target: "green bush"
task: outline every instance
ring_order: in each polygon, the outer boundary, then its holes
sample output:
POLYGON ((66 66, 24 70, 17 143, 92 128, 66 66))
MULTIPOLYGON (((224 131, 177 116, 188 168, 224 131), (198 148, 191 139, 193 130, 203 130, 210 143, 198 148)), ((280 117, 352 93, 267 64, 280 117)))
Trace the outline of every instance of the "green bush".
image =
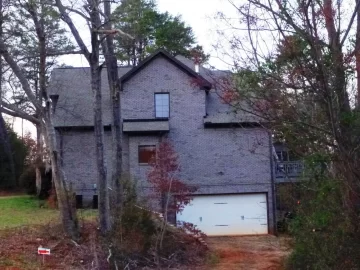
MULTIPOLYGON (((24 189, 27 194, 32 194, 30 195, 36 194, 36 174, 35 167, 33 166, 28 166, 22 174, 19 179, 20 185, 21 188, 24 189)), ((45 166, 40 166, 41 175, 42 179, 41 190, 39 196, 40 199, 45 199, 49 197, 52 185, 51 171, 46 172, 46 170, 45 166)))
POLYGON ((124 191, 123 204, 123 208, 115 210, 114 218, 115 218, 113 227, 108 239, 111 244, 112 250, 112 261, 122 264, 118 266, 124 267, 132 261, 136 261, 141 264, 145 255, 152 246, 153 238, 156 233, 156 227, 150 211, 140 207, 140 203, 137 196, 135 183, 129 176, 125 179, 123 179, 124 191))
POLYGON ((290 231, 294 238, 294 249, 287 261, 287 269, 312 269, 316 270, 335 269, 360 269, 360 233, 358 229, 354 227, 350 221, 347 209, 342 196, 342 182, 328 177, 318 175, 312 181, 304 182, 299 187, 301 195, 301 202, 297 209, 296 217, 290 224, 290 231))
POLYGON ((27 147, 23 140, 9 127, 11 126, 6 126, 7 130, 7 134, 9 142, 9 145, 5 146, 1 140, 0 143, 0 188, 17 188, 19 185, 18 180, 20 176, 23 172, 25 167, 25 159, 28 153, 27 147), (10 150, 12 153, 11 159, 10 159, 6 150, 6 147, 10 147, 10 150), (11 160, 12 159, 15 171, 15 175, 13 175, 11 164, 11 160))

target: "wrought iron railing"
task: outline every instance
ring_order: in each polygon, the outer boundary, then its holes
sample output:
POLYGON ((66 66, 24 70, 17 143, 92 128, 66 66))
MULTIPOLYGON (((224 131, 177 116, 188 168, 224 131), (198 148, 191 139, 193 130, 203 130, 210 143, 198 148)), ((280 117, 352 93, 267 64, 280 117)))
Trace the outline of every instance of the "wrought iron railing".
POLYGON ((275 174, 276 178, 294 178, 299 177, 303 174, 304 170, 304 162, 302 161, 275 161, 275 174))

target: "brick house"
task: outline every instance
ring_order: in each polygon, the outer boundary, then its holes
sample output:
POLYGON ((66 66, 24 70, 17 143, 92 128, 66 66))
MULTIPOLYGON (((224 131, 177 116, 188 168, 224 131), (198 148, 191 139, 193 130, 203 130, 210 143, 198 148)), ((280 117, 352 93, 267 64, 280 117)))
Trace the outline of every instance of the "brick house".
MULTIPOLYGON (((193 200, 176 218, 194 223, 208 235, 218 235, 273 233, 275 229, 274 206, 274 183, 272 158, 272 146, 270 134, 258 124, 255 118, 240 112, 235 113, 230 106, 222 102, 217 90, 211 84, 213 77, 228 73, 211 71, 202 67, 195 67, 193 62, 183 57, 174 58, 164 51, 159 50, 134 68, 128 67, 119 68, 121 88, 121 113, 123 129, 123 167, 137 182, 139 193, 146 198, 151 189, 146 179, 148 153, 154 150, 161 138, 166 137, 173 145, 178 155, 181 166, 180 178, 188 184, 198 187, 193 200), (201 83, 194 84, 194 80, 201 83)), ((51 78, 50 91, 54 106, 54 120, 65 173, 77 194, 82 196, 84 201, 91 200, 96 193, 96 168, 93 132, 93 115, 89 68, 58 68, 53 71, 51 78)), ((103 117, 105 135, 105 147, 107 171, 109 176, 111 169, 110 154, 112 150, 110 102, 106 71, 102 71, 103 117)))

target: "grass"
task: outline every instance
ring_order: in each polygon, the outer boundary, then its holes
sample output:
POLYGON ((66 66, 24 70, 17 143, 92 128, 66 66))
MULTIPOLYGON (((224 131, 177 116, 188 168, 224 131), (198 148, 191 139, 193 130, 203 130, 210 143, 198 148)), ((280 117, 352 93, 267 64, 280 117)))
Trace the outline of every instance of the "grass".
MULTIPOLYGON (((45 224, 55 222, 59 222, 59 211, 56 209, 52 209, 46 208, 46 205, 44 201, 40 201, 35 198, 31 196, 25 195, 20 196, 10 196, 0 197, 0 230, 10 228, 14 228, 24 226, 38 225, 45 224)), ((78 212, 79 217, 88 219, 96 216, 96 210, 82 210, 78 212)))

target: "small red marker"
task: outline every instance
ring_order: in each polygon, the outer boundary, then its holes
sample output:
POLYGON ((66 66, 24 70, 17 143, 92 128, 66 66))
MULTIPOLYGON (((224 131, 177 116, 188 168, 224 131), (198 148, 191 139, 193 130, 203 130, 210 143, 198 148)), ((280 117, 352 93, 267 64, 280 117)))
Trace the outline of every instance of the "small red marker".
POLYGON ((43 265, 45 261, 45 257, 44 255, 49 255, 51 254, 50 249, 46 248, 44 248, 40 246, 39 248, 38 246, 38 253, 39 255, 43 255, 43 263, 43 265))

